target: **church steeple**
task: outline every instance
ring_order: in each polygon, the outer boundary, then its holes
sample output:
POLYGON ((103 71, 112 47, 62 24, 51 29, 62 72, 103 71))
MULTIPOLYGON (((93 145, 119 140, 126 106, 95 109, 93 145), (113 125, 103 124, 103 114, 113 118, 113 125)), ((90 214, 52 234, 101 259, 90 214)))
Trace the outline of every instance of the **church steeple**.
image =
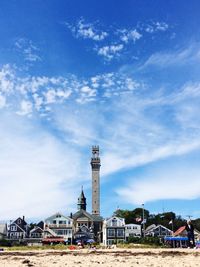
POLYGON ((81 210, 86 210, 86 204, 87 206, 86 201, 86 200, 83 190, 83 186, 81 192, 81 193, 78 199, 77 207, 79 211, 80 210, 83 209, 81 210))

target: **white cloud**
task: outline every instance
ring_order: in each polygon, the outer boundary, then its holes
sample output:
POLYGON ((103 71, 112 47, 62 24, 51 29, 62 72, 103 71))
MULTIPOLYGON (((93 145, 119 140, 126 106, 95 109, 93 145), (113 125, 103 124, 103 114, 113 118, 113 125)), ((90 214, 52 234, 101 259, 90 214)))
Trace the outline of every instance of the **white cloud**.
MULTIPOLYGON (((66 77, 58 76, 59 77, 35 76, 18 76, 17 70, 6 64, 0 71, 0 84, 1 102, 3 106, 5 98, 7 104, 21 115, 25 115, 33 113, 37 111, 38 113, 42 112, 42 115, 51 111, 51 105, 65 103, 71 101, 75 101, 78 103, 84 104, 90 102, 97 101, 99 97, 103 96, 108 97, 122 94, 129 91, 132 91, 140 88, 140 83, 135 80, 131 77, 127 77, 126 75, 115 73, 108 73, 97 75, 87 79, 80 79, 74 75, 66 75, 66 77)), ((116 53, 117 48, 110 50, 116 53)))
POLYGON ((19 116, 5 114, 1 113, 0 144, 1 153, 0 158, 1 177, 0 181, 1 193, 1 197, 7 205, 2 205, 0 213, 1 219, 13 219, 21 215, 25 215, 30 218, 42 218, 58 211, 68 212, 76 210, 76 200, 80 190, 81 181, 88 178, 88 174, 86 175, 82 164, 85 164, 83 155, 79 154, 75 149, 63 143, 58 139, 33 121, 19 116))
POLYGON ((16 73, 10 78, 12 82, 12 88, 17 88, 18 92, 15 89, 13 95, 9 95, 12 90, 7 90, 9 93, 6 100, 6 104, 12 110, 17 108, 18 114, 23 115, 28 115, 33 114, 37 111, 39 115, 45 116, 45 112, 49 112, 48 117, 53 125, 55 124, 55 130, 58 126, 60 132, 66 133, 67 142, 81 146, 91 145, 93 143, 99 143, 105 152, 102 158, 104 168, 102 170, 102 174, 107 175, 120 170, 139 166, 175 155, 178 156, 192 151, 199 148, 199 119, 195 119, 195 114, 199 112, 199 83, 194 83, 188 84, 170 94, 157 94, 152 91, 148 91, 148 97, 146 93, 147 88, 143 88, 141 83, 138 82, 131 77, 124 74, 111 72, 104 74, 93 76, 86 79, 79 79, 75 76, 59 77, 29 77, 19 78, 16 73), (163 119, 166 115, 166 111, 168 120, 163 119))
POLYGON ((190 46, 184 49, 179 50, 171 52, 159 52, 152 55, 148 58, 141 68, 144 68, 154 66, 165 68, 169 67, 170 66, 182 66, 188 64, 192 62, 198 62, 200 58, 198 57, 199 49, 198 45, 194 45, 196 46, 190 46))
POLYGON ((5 96, 4 96, 0 94, 0 108, 4 108, 6 105, 6 100, 5 96))
MULTIPOLYGON (((6 80, 6 85, 1 93, 6 99, 6 110, 13 114, 14 118, 2 118, 0 142, 1 150, 0 162, 2 169, 2 177, 6 177, 6 181, 2 180, 0 186, 6 188, 3 197, 10 193, 17 198, 17 193, 13 190, 19 185, 25 191, 25 186, 27 179, 30 186, 19 198, 14 207, 9 204, 8 209, 4 209, 2 214, 8 216, 14 211, 17 215, 22 212, 28 216, 32 216, 38 212, 45 213, 44 208, 39 211, 30 211, 22 204, 27 202, 27 206, 40 204, 44 202, 48 213, 59 208, 61 203, 65 202, 66 194, 70 191, 77 192, 77 184, 88 179, 89 165, 86 172, 83 162, 83 150, 94 144, 99 144, 102 151, 102 175, 106 176, 125 169, 129 169, 171 157, 180 157, 178 156, 200 149, 200 131, 198 115, 195 120, 195 114, 199 114, 200 83, 188 83, 170 93, 164 90, 158 93, 156 89, 148 91, 148 87, 143 88, 141 83, 124 73, 114 72, 101 74, 83 79, 70 74, 65 77, 42 77, 20 76, 9 66, 4 66, 1 71, 1 80, 6 80), (49 133, 34 123, 36 117, 44 128, 48 122, 49 133), (33 198, 24 202, 31 193, 41 195, 38 200, 33 198), (37 189, 39 183, 42 178, 41 188, 37 189), (45 196, 46 191, 50 192, 45 201, 45 196), (25 116, 16 116, 16 110, 19 114, 25 116), (37 114, 44 117, 38 119, 37 114), (48 117, 44 116, 48 112, 48 117), (56 199, 54 204, 52 199, 56 199), (32 169, 33 173, 29 174, 32 169), (49 202, 49 206, 45 203, 49 202)), ((76 201, 74 195, 65 205, 71 210, 71 203, 76 201)))
POLYGON ((14 81, 15 73, 13 68, 12 68, 7 64, 5 65, 4 65, 0 71, 0 92, 3 93, 9 94, 13 92, 14 86, 14 81))
POLYGON ((185 166, 176 164, 176 167, 170 165, 166 166, 160 171, 154 171, 150 174, 147 174, 145 178, 138 177, 132 181, 130 181, 128 185, 121 188, 118 188, 117 192, 121 198, 122 198, 127 202, 134 204, 139 204, 148 202, 153 201, 169 199, 190 200, 200 197, 200 179, 199 181, 200 169, 196 166, 185 166), (188 182, 192 178, 192 183, 188 182))
POLYGON ((123 42, 128 43, 130 41, 131 41, 135 42, 141 38, 142 38, 142 34, 137 31, 136 29, 132 30, 122 29, 124 30, 120 30, 118 31, 120 34, 120 38, 123 42))
POLYGON ((98 49, 97 51, 98 55, 99 55, 103 56, 106 60, 110 61, 111 59, 119 57, 121 49, 122 51, 124 47, 124 45, 122 44, 118 44, 116 45, 104 46, 98 49))
POLYGON ((20 104, 20 111, 15 112, 19 115, 28 115, 32 113, 32 106, 33 108, 32 102, 28 101, 22 100, 20 104))
POLYGON ((169 26, 167 23, 158 21, 156 23, 155 21, 148 24, 143 24, 138 22, 137 26, 133 27, 119 29, 112 25, 106 27, 106 30, 102 30, 103 26, 96 22, 92 23, 86 23, 84 18, 82 18, 75 24, 71 24, 67 22, 65 24, 72 33, 75 38, 89 39, 95 42, 87 45, 87 49, 97 51, 97 55, 102 56, 109 62, 113 59, 117 57, 125 51, 128 52, 125 49, 131 41, 134 44, 139 40, 144 37, 147 32, 153 34, 160 32, 164 32, 168 30, 169 26), (103 41, 103 47, 99 45, 100 41, 103 41), (112 43, 109 41, 112 40, 112 43), (108 39, 107 37, 111 37, 108 39))
POLYGON ((167 23, 163 22, 154 22, 152 23, 147 25, 147 27, 145 24, 145 31, 152 34, 153 33, 160 31, 163 31, 164 32, 168 30, 169 29, 169 25, 167 23))
POLYGON ((96 25, 91 23, 86 23, 84 19, 80 19, 75 26, 68 23, 66 23, 66 24, 70 30, 74 33, 77 38, 90 39, 91 39, 94 41, 101 41, 105 39, 108 35, 109 34, 105 31, 102 31, 96 28, 96 25))

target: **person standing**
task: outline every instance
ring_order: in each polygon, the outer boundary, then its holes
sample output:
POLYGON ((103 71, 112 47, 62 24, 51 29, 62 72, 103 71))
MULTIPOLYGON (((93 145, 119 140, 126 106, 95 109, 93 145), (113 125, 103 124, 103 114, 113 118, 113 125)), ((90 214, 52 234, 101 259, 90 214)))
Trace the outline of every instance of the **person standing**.
POLYGON ((191 221, 192 220, 188 220, 186 226, 186 228, 185 228, 187 232, 188 242, 188 247, 193 248, 195 247, 194 232, 194 227, 191 221))

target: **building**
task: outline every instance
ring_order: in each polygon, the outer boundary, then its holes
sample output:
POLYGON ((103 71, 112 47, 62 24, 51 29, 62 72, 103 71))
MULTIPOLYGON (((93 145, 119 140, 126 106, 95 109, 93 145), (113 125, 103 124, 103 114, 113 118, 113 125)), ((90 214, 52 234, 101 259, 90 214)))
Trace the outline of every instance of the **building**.
POLYGON ((60 213, 57 213, 44 220, 44 234, 43 243, 61 243, 59 242, 66 243, 70 243, 72 242, 73 232, 73 219, 69 217, 65 216, 60 213))
POLYGON ((92 214, 95 215, 100 215, 100 168, 101 164, 100 163, 99 150, 99 146, 93 146, 92 149, 91 165, 92 171, 92 214))
POLYGON ((129 237, 141 237, 141 225, 137 224, 126 224, 125 227, 125 237, 126 241, 128 241, 129 237))
POLYGON ((160 225, 151 224, 153 225, 148 226, 145 231, 145 236, 159 237, 163 237, 172 235, 172 231, 164 226, 159 224, 160 225))
POLYGON ((16 240, 17 241, 21 241, 25 239, 26 238, 28 238, 29 234, 29 227, 25 220, 24 215, 23 218, 20 217, 15 220, 16 221, 11 222, 9 226, 8 227, 7 235, 8 239, 16 240))
POLYGON ((121 243, 125 242, 125 219, 123 218, 116 217, 112 217, 108 219, 106 219, 104 220, 103 225, 103 243, 105 246, 114 244, 121 243))
POLYGON ((5 239, 7 235, 7 224, 5 223, 1 223, 0 226, 0 240, 5 239))
POLYGON ((78 199, 77 207, 78 211, 72 215, 74 226, 74 240, 80 240, 86 243, 88 239, 93 239, 97 242, 101 242, 102 238, 102 225, 103 219, 100 215, 100 167, 99 146, 92 146, 92 155, 90 165, 91 163, 92 177, 92 213, 89 213, 86 209, 87 205, 85 196, 82 188, 80 196, 78 199))
MULTIPOLYGON (((185 226, 180 227, 177 231, 176 230, 173 234, 173 236, 177 237, 178 236, 183 237, 187 237, 187 232, 185 228, 187 227, 185 226)), ((195 240, 199 240, 200 238, 200 232, 196 229, 194 229, 194 236, 195 240)))
POLYGON ((42 239, 44 235, 44 222, 42 221, 41 220, 38 224, 33 227, 33 229, 31 229, 29 234, 29 238, 32 239, 36 240, 37 239, 38 241, 42 240, 42 239))
POLYGON ((94 214, 92 214, 86 211, 86 205, 87 207, 86 198, 82 189, 80 196, 78 199, 78 205, 77 203, 78 210, 76 213, 72 215, 73 220, 74 238, 76 240, 81 240, 81 241, 86 243, 89 239, 93 239, 98 242, 102 241, 101 240, 102 223, 103 219, 100 215, 94 214))

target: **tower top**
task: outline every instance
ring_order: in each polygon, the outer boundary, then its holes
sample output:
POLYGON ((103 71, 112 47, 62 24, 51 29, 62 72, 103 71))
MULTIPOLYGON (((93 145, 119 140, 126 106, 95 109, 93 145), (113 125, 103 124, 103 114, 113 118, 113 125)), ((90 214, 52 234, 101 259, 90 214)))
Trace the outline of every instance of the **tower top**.
POLYGON ((99 157, 99 146, 92 146, 92 157, 97 158, 95 157, 99 157))
POLYGON ((92 152, 91 163, 92 169, 97 169, 99 170, 101 165, 100 163, 99 150, 99 146, 92 146, 92 152))
POLYGON ((86 201, 86 199, 83 191, 83 187, 82 185, 81 193, 78 199, 78 203, 77 204, 78 210, 82 210, 80 209, 86 210, 86 204, 87 206, 86 201))

